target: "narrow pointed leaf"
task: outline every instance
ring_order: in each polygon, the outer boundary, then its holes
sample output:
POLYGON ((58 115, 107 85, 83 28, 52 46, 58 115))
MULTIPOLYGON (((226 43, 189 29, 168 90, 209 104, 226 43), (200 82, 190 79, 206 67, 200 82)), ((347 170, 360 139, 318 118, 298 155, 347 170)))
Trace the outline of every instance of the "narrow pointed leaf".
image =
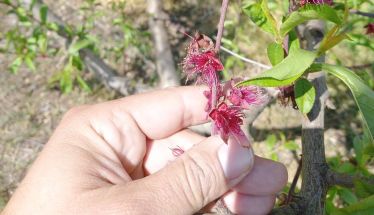
POLYGON ((325 43, 321 44, 320 49, 319 47, 319 52, 321 53, 325 52, 330 49, 337 45, 338 44, 343 40, 345 39, 349 39, 349 36, 345 33, 341 33, 341 34, 334 36, 333 36, 327 40, 326 41, 325 43))
POLYGON ((374 127, 374 91, 369 88, 361 79, 360 77, 350 70, 344 67, 332 65, 324 64, 316 64, 317 67, 314 66, 318 71, 318 67, 323 70, 328 72, 342 80, 350 89, 359 108, 362 114, 364 123, 367 127, 369 131, 370 135, 373 141, 374 127))
POLYGON ((280 31, 281 36, 285 36, 287 33, 300 24, 301 24, 309 20, 318 19, 322 19, 328 21, 330 21, 339 25, 342 23, 342 19, 338 16, 338 14, 334 9, 327 5, 307 5, 292 13, 290 15, 284 22, 281 26, 280 31))
POLYGON ((244 12, 251 20, 253 22, 259 27, 263 30, 273 35, 278 35, 278 33, 276 21, 272 15, 271 15, 269 10, 267 6, 267 1, 264 0, 254 4, 248 4, 243 7, 244 12))
POLYGON ((370 214, 374 214, 374 195, 373 195, 369 197, 351 205, 345 208, 340 209, 332 213, 332 215, 359 215, 370 214))
POLYGON ((78 79, 76 79, 81 89, 82 89, 87 92, 91 92, 91 88, 90 87, 84 79, 82 79, 82 77, 78 75, 76 78, 78 79))
POLYGON ((32 57, 28 56, 25 57, 25 62, 28 68, 34 72, 36 72, 36 68, 34 62, 33 63, 34 59, 32 57))
POLYGON ((83 40, 80 40, 70 46, 69 51, 68 49, 69 54, 75 54, 80 50, 87 47, 93 43, 92 41, 85 39, 81 39, 83 40))
POLYGON ((42 24, 46 24, 47 22, 48 7, 46 5, 42 5, 40 8, 40 19, 42 23, 42 24))

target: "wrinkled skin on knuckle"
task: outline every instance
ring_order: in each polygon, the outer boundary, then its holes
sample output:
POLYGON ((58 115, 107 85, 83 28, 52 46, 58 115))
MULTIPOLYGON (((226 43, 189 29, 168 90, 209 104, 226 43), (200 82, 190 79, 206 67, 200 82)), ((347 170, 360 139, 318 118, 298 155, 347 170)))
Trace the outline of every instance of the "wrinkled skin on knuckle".
POLYGON ((88 134, 92 133, 89 124, 89 117, 90 111, 94 106, 85 105, 81 106, 77 106, 70 109, 64 114, 58 126, 49 140, 55 140, 53 141, 48 141, 56 144, 63 142, 77 142, 76 140, 84 134, 88 134))
POLYGON ((206 159, 211 156, 207 153, 194 153, 193 152, 186 154, 183 159, 184 172, 186 181, 185 182, 184 191, 189 198, 189 200, 194 207, 199 207, 195 209, 200 209, 214 199, 209 199, 215 191, 219 182, 218 170, 212 165, 213 161, 210 159, 206 159))

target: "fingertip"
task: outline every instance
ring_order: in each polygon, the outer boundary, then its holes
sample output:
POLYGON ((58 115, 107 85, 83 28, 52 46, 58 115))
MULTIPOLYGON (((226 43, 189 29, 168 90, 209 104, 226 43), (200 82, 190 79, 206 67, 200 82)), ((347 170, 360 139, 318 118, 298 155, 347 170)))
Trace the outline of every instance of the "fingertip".
POLYGON ((238 139, 230 137, 227 145, 223 143, 218 152, 218 157, 222 167, 224 175, 229 182, 230 186, 233 186, 240 182, 250 171, 253 167, 254 161, 254 154, 252 148, 248 147, 243 147, 242 142, 239 142, 238 139))
POLYGON ((277 162, 267 159, 255 156, 255 160, 254 165, 251 172, 236 186, 232 189, 241 193, 253 195, 270 195, 275 194, 282 190, 287 183, 288 179, 288 175, 286 167, 281 163, 277 162))

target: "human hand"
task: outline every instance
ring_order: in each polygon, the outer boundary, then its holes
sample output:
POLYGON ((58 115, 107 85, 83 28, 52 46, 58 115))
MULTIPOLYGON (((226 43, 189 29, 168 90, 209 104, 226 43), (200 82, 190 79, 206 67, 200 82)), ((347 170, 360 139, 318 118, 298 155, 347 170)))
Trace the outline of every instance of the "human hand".
POLYGON ((32 166, 5 209, 3 214, 191 214, 198 211, 209 203, 222 196, 226 205, 232 212, 242 214, 266 214, 273 207, 276 193, 280 191, 287 181, 287 172, 282 164, 258 157, 253 158, 251 151, 230 139, 227 146, 219 137, 206 138, 185 129, 186 127, 206 122, 204 87, 182 87, 157 91, 90 106, 83 106, 71 109, 63 118, 60 124, 32 166), (187 152, 176 159, 170 151, 174 147, 180 147, 187 152))

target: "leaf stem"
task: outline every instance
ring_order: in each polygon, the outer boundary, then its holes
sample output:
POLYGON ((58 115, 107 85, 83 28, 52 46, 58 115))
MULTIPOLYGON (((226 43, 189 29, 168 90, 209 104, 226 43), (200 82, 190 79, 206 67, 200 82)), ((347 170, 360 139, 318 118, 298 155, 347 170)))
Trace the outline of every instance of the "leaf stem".
POLYGON ((224 28, 224 23, 228 6, 229 0, 223 0, 222 3, 220 14, 220 19, 218 25, 218 30, 216 40, 215 48, 215 52, 218 53, 220 49, 221 45, 221 42, 223 34, 224 28))

